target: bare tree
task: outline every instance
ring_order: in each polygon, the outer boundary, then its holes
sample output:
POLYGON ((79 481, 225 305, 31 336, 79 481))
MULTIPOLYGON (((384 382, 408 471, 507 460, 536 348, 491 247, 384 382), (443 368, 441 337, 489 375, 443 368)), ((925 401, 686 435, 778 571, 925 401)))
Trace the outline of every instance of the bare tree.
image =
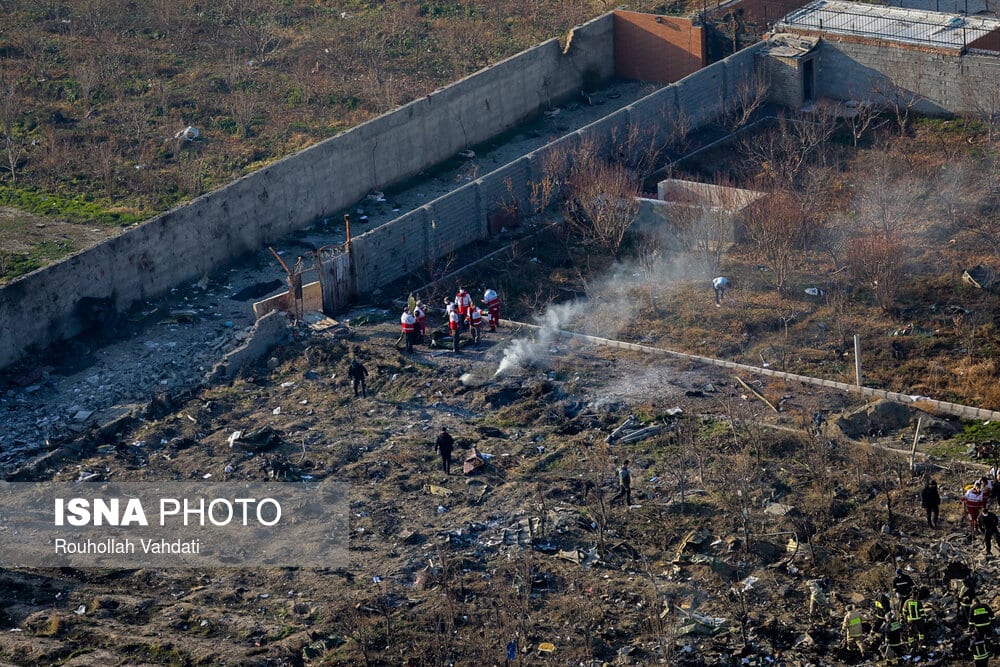
POLYGON ((633 122, 629 122, 623 134, 617 127, 612 131, 610 141, 613 157, 639 175, 644 176, 651 174, 657 167, 665 147, 656 125, 642 126, 633 122))
POLYGON ((766 102, 770 87, 766 76, 761 72, 754 72, 738 81, 731 95, 725 97, 723 101, 723 117, 725 126, 733 133, 748 124, 753 118, 756 113, 766 102))
POLYGON ((619 164, 611 164, 601 159, 591 159, 585 154, 581 154, 582 160, 571 167, 567 184, 566 223, 570 233, 575 234, 583 244, 596 246, 615 255, 619 252, 626 234, 638 216, 640 185, 639 180, 634 173, 619 164))
POLYGON ((893 114, 899 133, 906 132, 913 109, 923 98, 921 91, 924 72, 919 59, 903 63, 899 62, 891 63, 886 69, 884 76, 873 85, 874 92, 883 99, 893 114), (908 86, 903 83, 907 79, 912 79, 912 85, 908 86))
POLYGON ((103 79, 103 67, 95 56, 91 54, 85 58, 78 59, 74 67, 74 74, 79 86, 79 95, 84 107, 87 116, 91 116, 92 110, 91 100, 95 90, 101 83, 103 79))
POLYGON ((841 115, 852 134, 853 145, 857 147, 860 141, 875 121, 882 114, 882 109, 868 97, 864 97, 849 107, 845 105, 841 115))
POLYGON ((6 160, 6 168, 9 173, 11 182, 16 182, 17 171, 21 160, 26 152, 27 138, 21 126, 21 121, 25 108, 26 101, 22 94, 14 73, 4 67, 0 69, 0 130, 2 137, 6 160))
POLYGON ((264 64, 281 45, 282 39, 279 29, 279 3, 274 3, 267 0, 226 0, 225 9, 227 16, 243 37, 249 52, 260 64, 264 64))
POLYGON ((758 169, 763 180, 777 188, 792 189, 809 164, 822 154, 823 147, 835 131, 837 123, 835 114, 824 106, 811 116, 807 117, 799 113, 789 117, 780 117, 776 128, 755 134, 740 141, 747 160, 747 170, 752 173, 758 169))
POLYGON ((896 235, 903 224, 910 220, 919 203, 922 187, 921 179, 914 175, 905 159, 896 150, 879 150, 869 152, 859 171, 861 175, 856 204, 856 218, 864 228, 878 231, 885 235, 896 235))
POLYGON ((965 86, 964 95, 966 106, 974 117, 980 120, 985 124, 988 139, 991 143, 996 139, 1000 130, 1000 81, 974 81, 967 79, 965 86))
POLYGON ((868 287, 880 308, 890 313, 893 309, 894 301, 905 277, 904 251, 901 245, 884 233, 872 232, 853 238, 848 245, 848 264, 852 274, 861 287, 868 287))
POLYGON ((733 239, 734 214, 721 207, 703 207, 677 204, 669 209, 669 224, 666 228, 673 245, 689 255, 706 276, 716 275, 723 258, 733 239))
POLYGON ((541 159, 541 174, 539 178, 529 182, 529 200, 533 211, 537 216, 544 212, 557 198, 560 194, 569 168, 569 156, 565 148, 558 146, 545 152, 541 159))
POLYGON ((769 269, 767 276, 778 290, 782 292, 786 289, 790 274, 799 252, 805 233, 805 226, 797 200, 790 192, 776 191, 748 206, 744 212, 744 230, 755 258, 769 269))

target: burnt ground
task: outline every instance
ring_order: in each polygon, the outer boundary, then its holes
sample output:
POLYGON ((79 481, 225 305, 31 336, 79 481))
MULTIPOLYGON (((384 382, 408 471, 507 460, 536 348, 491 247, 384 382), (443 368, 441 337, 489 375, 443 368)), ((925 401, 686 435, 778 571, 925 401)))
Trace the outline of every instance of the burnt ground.
MULTIPOLYGON (((4 614, 0 658, 10 664, 467 664, 477 660, 498 665, 509 641, 518 640, 522 664, 588 664, 592 660, 630 664, 725 664, 734 656, 785 656, 789 664, 862 664, 840 648, 839 627, 845 604, 886 588, 898 563, 932 589, 941 622, 922 664, 959 664, 948 584, 942 577, 945 566, 975 568, 986 582, 995 572, 978 543, 968 543, 954 493, 973 472, 956 463, 937 471, 945 496, 941 530, 924 529, 905 461, 875 447, 913 437, 909 421, 867 444, 801 428, 816 408, 833 413, 851 404, 845 397, 789 385, 757 385, 766 394, 786 397, 775 414, 726 374, 713 369, 665 363, 555 339, 530 348, 530 363, 495 376, 505 352, 526 334, 506 328, 458 354, 421 347, 410 357, 397 349, 394 311, 382 324, 366 310, 368 324, 319 332, 280 349, 229 385, 210 386, 108 443, 43 475, 54 480, 130 481, 216 479, 260 481, 334 478, 351 484, 351 563, 327 569, 26 570, 0 572, 4 614), (447 425, 463 448, 473 445, 491 457, 484 473, 444 477, 431 448, 439 426, 447 425), (227 445, 229 433, 269 424, 281 438, 272 449, 252 457, 227 445), (629 416, 664 429, 655 439, 606 445, 605 437, 629 416), (634 507, 608 504, 614 490, 614 467, 625 458, 633 460, 634 507), (344 359, 355 353, 371 370, 369 398, 352 398, 344 359), (808 615, 809 580, 825 579, 829 608, 808 615), (551 653, 536 650, 545 641, 556 646, 551 653), (885 498, 893 502, 891 528, 885 498)), ((942 438, 929 428, 926 445, 942 438)))

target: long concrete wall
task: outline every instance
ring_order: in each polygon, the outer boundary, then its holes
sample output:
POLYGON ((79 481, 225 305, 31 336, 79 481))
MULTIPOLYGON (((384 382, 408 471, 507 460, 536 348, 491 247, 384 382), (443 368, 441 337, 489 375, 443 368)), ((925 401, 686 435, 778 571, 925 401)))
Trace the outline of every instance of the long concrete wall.
MULTIPOLYGON (((613 18, 609 13, 575 29, 567 54, 554 39, 267 167, 63 261, 17 279, 0 290, 0 369, 16 360, 32 346, 41 348, 79 333, 85 322, 78 314, 80 299, 107 299, 118 310, 164 293, 178 284, 198 277, 247 252, 254 251, 290 232, 351 205, 368 192, 404 180, 466 148, 496 136, 557 101, 577 93, 588 71, 603 79, 611 78, 614 69, 613 18)), ((386 264, 396 261, 392 256, 378 259, 386 264)))
POLYGON ((920 97, 915 108, 920 112, 939 115, 976 113, 972 101, 985 90, 995 89, 1000 77, 1000 56, 972 53, 966 54, 935 52, 904 48, 891 48, 884 43, 839 40, 824 36, 817 49, 816 82, 819 96, 843 100, 868 98, 874 101, 882 100, 894 84, 905 91, 904 98, 914 93, 920 97))
POLYGON ((763 44, 747 49, 694 73, 623 108, 431 202, 393 222, 356 237, 351 243, 358 292, 368 292, 417 270, 421 270, 446 257, 458 248, 488 237, 487 221, 492 214, 507 206, 516 206, 522 211, 530 211, 530 182, 541 180, 546 154, 555 151, 568 150, 589 135, 603 139, 616 135, 623 138, 631 124, 643 129, 656 129, 666 135, 672 122, 684 122, 692 131, 717 119, 723 104, 739 83, 753 72, 763 44))

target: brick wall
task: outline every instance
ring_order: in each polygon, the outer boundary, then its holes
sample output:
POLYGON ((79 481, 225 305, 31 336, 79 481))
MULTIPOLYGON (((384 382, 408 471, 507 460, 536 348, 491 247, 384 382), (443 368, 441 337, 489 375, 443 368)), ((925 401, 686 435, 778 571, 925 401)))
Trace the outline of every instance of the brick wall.
POLYGON ((661 16, 616 10, 614 16, 615 69, 617 77, 660 83, 673 83, 705 66, 704 32, 702 26, 694 26, 690 19, 661 16))

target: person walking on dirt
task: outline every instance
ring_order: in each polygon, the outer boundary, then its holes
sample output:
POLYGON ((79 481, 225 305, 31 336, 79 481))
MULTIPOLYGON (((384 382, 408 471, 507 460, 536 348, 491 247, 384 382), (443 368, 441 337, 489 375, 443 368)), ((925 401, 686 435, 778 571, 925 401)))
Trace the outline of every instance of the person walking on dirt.
POLYGON ((483 302, 484 306, 487 310, 489 317, 489 324, 491 332, 496 332, 500 316, 500 300, 497 292, 491 288, 487 288, 484 293, 483 302))
POLYGON ((363 364, 356 358, 353 357, 348 369, 348 375, 352 380, 354 395, 357 398, 360 387, 362 396, 366 398, 366 382, 367 370, 363 364))
POLYGON ((999 549, 1000 547, 1000 521, 997 516, 987 506, 983 511, 979 519, 979 526, 984 535, 985 552, 987 556, 992 556, 992 545, 995 541, 999 549))
POLYGON ((627 507, 631 506, 631 474, 629 468, 630 461, 625 459, 618 471, 619 490, 617 494, 611 498, 611 503, 624 497, 626 506, 627 507))
POLYGON ((409 310, 404 310, 401 316, 401 324, 402 334, 405 340, 405 349, 407 353, 412 353, 413 349, 413 345, 416 333, 416 320, 413 315, 409 310))
POLYGON ((454 446, 454 439, 447 430, 447 427, 442 426, 441 431, 436 438, 435 447, 441 458, 443 471, 446 475, 450 475, 451 458, 454 446))
POLYGON ((453 341, 453 349, 455 353, 459 353, 460 351, 461 317, 456 309, 451 311, 449 315, 449 329, 451 333, 453 341))
POLYGON ((929 478, 921 492, 921 505, 925 509, 928 526, 932 528, 936 528, 938 523, 940 502, 941 502, 936 480, 929 478))
POLYGON ((721 307, 721 303, 724 297, 725 292, 729 285, 729 282, 727 278, 720 276, 713 279, 712 283, 715 295, 715 304, 717 307, 721 307))
POLYGON ((478 344, 480 340, 480 332, 482 324, 482 313, 477 306, 473 304, 470 308, 467 315, 471 339, 473 343, 478 344))

